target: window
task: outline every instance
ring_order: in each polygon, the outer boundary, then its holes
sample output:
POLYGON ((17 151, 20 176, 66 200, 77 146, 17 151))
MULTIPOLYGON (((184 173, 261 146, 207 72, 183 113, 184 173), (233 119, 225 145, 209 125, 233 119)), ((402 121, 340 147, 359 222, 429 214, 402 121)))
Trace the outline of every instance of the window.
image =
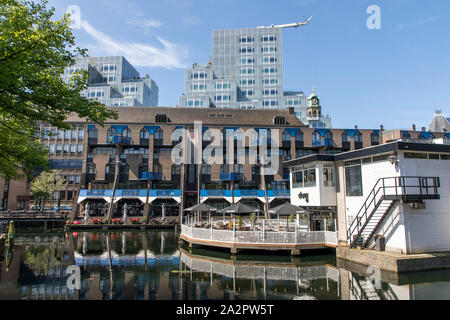
POLYGON ((83 144, 78 144, 78 151, 77 149, 78 153, 82 153, 83 151, 83 144))
POLYGON ((263 74, 276 74, 278 70, 276 69, 278 68, 263 68, 262 71, 263 74))
POLYGON ((378 144, 379 142, 379 135, 374 132, 371 135, 371 143, 374 144, 378 144))
POLYGON ((78 139, 80 139, 80 140, 84 139, 84 129, 80 128, 79 130, 78 128, 78 139))
POLYGON ((143 140, 149 140, 150 138, 150 134, 148 129, 145 128, 141 130, 140 135, 140 139, 143 140))
POLYGON ((73 184, 74 182, 74 176, 73 175, 69 175, 68 178, 68 184, 73 184))
POLYGON ((98 137, 98 130, 94 127, 90 127, 88 130, 88 138, 91 139, 97 139, 98 137))
POLYGON ((274 124, 277 125, 285 125, 286 123, 286 121, 284 117, 275 117, 274 120, 274 124))
POLYGON ((114 72, 116 70, 116 66, 113 64, 105 64, 104 66, 103 64, 102 71, 105 72, 114 72))
POLYGON ((226 90, 230 89, 230 84, 227 82, 219 82, 215 84, 215 89, 220 90, 226 90))
POLYGON ((207 77, 207 73, 205 72, 200 72, 196 71, 198 72, 193 72, 191 75, 191 79, 206 79, 207 77))
POLYGON ((262 91, 262 95, 271 96, 276 95, 278 94, 278 90, 274 89, 270 89, 272 90, 264 90, 262 91))
POLYGON ((316 171, 314 166, 305 166, 304 175, 304 187, 314 187, 316 184, 316 171))
POLYGON ((63 149, 65 154, 68 153, 69 153, 69 145, 68 144, 64 144, 64 145, 63 149))
POLYGON ((264 53, 273 53, 277 51, 277 48, 274 46, 263 46, 261 50, 264 53))
POLYGON ((239 52, 244 54, 247 53, 254 53, 255 51, 253 47, 241 47, 239 50, 239 52))
POLYGON ((262 84, 265 85, 276 85, 278 83, 278 79, 276 78, 265 78, 262 80, 262 84))
POLYGON ((240 70, 240 74, 244 75, 249 74, 255 74, 255 69, 251 68, 243 68, 240 70))
POLYGON ((112 138, 116 136, 117 136, 117 131, 116 129, 111 127, 111 128, 108 129, 107 134, 107 141, 111 141, 112 138))
POLYGON ((203 92, 207 90, 207 85, 204 83, 195 83, 191 85, 191 90, 194 91, 201 91, 203 92))
POLYGON ((102 89, 90 89, 88 95, 89 98, 99 98, 104 97, 104 93, 102 89))
POLYGON ((277 58, 275 57, 271 57, 267 56, 262 58, 262 63, 265 64, 273 64, 277 63, 277 58))
POLYGON ((72 153, 76 153, 77 147, 77 145, 75 144, 71 144, 70 147, 70 152, 72 153))
POLYGON ((154 139, 157 140, 163 140, 163 131, 161 129, 157 129, 154 134, 154 139))
POLYGON ((56 151, 57 154, 62 153, 62 145, 61 144, 57 144, 56 151))
POLYGON ((263 36, 262 38, 261 36, 261 41, 264 42, 275 42, 277 40, 276 36, 263 36))
POLYGON ((303 172, 302 167, 298 168, 294 168, 292 174, 293 184, 293 188, 302 188, 303 186, 303 172))
POLYGON ((240 64, 243 65, 248 65, 253 64, 255 63, 255 59, 253 58, 241 58, 240 60, 240 64))
POLYGON ((77 129, 73 129, 71 132, 71 138, 72 140, 76 140, 77 138, 77 129))
POLYGON ((203 101, 199 99, 188 99, 190 100, 186 100, 184 106, 187 107, 202 107, 203 105, 203 101))
POLYGON ((350 138, 348 134, 349 133, 344 132, 342 135, 342 141, 343 143, 350 142, 350 138))
POLYGON ((252 86, 255 85, 255 79, 251 78, 245 78, 240 80, 240 85, 244 87, 248 86, 252 86))
POLYGON ((254 37, 250 36, 241 36, 239 39, 239 43, 253 43, 254 41, 254 37))
POLYGON ((303 136, 304 138, 303 132, 299 131, 295 134, 295 142, 298 143, 305 141, 304 140, 303 136))
POLYGON ((124 85, 122 89, 122 92, 126 95, 133 95, 138 92, 138 87, 137 89, 136 85, 124 85))
POLYGON ((55 144, 50 144, 49 148, 49 152, 52 156, 55 152, 55 144))
POLYGON ((346 187, 346 195, 349 197, 363 196, 362 184, 362 180, 361 165, 360 161, 355 161, 359 164, 357 164, 345 167, 346 187))
POLYGON ((58 139, 63 139, 64 131, 65 130, 58 130, 58 139))
POLYGON ((324 186, 329 187, 331 187, 335 185, 334 173, 334 169, 333 165, 325 164, 323 167, 323 176, 324 186))
POLYGON ((405 158, 410 159, 427 159, 427 154, 425 153, 405 153, 404 156, 405 158))
POLYGON ((354 141, 358 143, 362 143, 362 134, 359 132, 357 132, 354 136, 354 141))
POLYGON ((70 139, 71 134, 71 130, 65 130, 64 137, 64 139, 70 139))
POLYGON ((315 131, 312 136, 312 141, 313 145, 315 145, 320 144, 321 140, 321 136, 319 132, 315 131))

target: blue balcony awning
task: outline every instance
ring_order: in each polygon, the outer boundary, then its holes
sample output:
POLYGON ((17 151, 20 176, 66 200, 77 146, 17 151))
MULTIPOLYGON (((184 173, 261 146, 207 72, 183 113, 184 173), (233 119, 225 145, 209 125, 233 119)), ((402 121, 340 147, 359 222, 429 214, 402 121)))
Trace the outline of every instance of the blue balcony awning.
POLYGON ((293 137, 300 131, 299 129, 291 128, 286 128, 285 130, 293 137))
POLYGON ((319 133, 321 137, 325 137, 326 134, 332 131, 329 130, 331 129, 317 129, 315 130, 319 133))
POLYGON ((112 125, 111 128, 115 129, 118 135, 122 135, 123 130, 128 129, 128 126, 126 125, 112 125))
POLYGON ((359 130, 357 129, 346 129, 344 130, 351 138, 355 137, 353 136, 359 132, 359 130))
POLYGON ((153 135, 154 134, 156 130, 157 130, 161 128, 158 126, 144 126, 144 128, 148 130, 151 135, 153 135))
POLYGON ((430 136, 432 136, 432 133, 430 132, 421 132, 421 133, 427 141, 428 139, 429 141, 430 136))

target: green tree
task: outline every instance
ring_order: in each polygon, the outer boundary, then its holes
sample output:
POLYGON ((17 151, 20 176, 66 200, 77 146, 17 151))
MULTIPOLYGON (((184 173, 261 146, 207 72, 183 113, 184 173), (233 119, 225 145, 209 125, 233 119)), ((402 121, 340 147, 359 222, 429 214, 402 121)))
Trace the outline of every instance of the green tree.
POLYGON ((64 122, 70 114, 74 114, 103 126, 104 121, 111 118, 117 119, 117 114, 97 101, 88 99, 79 94, 87 87, 88 71, 81 71, 73 76, 70 84, 65 84, 61 77, 65 68, 75 64, 77 57, 87 57, 87 50, 75 46, 75 39, 70 28, 70 19, 67 14, 58 20, 52 20, 55 8, 47 8, 48 0, 29 1, 25 0, 0 0, 0 135, 5 137, 0 140, 0 175, 8 179, 14 179, 30 174, 32 169, 37 166, 46 168, 46 149, 38 144, 38 123, 45 122, 62 129, 68 129, 68 124, 64 122))
POLYGON ((44 207, 46 202, 55 192, 66 189, 67 183, 64 177, 60 175, 62 173, 59 171, 54 171, 46 172, 44 171, 37 177, 31 182, 30 190, 32 195, 37 199, 41 200, 40 203, 43 203, 44 207))

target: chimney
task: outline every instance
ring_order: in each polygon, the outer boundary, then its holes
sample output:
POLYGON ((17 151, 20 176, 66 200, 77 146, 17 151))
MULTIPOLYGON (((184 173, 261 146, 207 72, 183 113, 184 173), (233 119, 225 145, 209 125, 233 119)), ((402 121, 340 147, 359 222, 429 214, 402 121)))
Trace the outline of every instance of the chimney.
POLYGON ((383 144, 383 136, 384 126, 382 125, 380 125, 380 129, 379 140, 379 144, 383 144))
POLYGON ((416 126, 414 123, 412 126, 412 131, 416 131, 416 126))

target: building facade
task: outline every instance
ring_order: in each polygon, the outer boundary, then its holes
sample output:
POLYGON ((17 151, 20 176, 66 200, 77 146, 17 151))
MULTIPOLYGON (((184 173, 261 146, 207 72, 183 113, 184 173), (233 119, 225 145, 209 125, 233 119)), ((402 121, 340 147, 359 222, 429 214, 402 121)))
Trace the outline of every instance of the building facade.
POLYGON ((69 84, 71 79, 74 74, 81 70, 85 70, 89 72, 88 88, 82 93, 85 97, 96 99, 100 102, 110 106, 125 107, 148 106, 158 106, 158 95, 159 89, 156 83, 147 75, 142 78, 139 73, 124 57, 118 56, 113 56, 109 57, 89 57, 77 59, 76 64, 66 69, 62 77, 66 84, 69 84))
MULTIPOLYGON (((188 108, 135 108, 132 114, 124 108, 110 107, 119 113, 119 120, 107 121, 103 127, 72 116, 67 121, 72 128, 66 131, 53 128, 46 124, 41 124, 41 140, 50 150, 50 167, 61 171, 70 185, 65 190, 54 194, 50 205, 72 206, 79 203, 79 214, 83 214, 82 210, 87 201, 91 203, 91 209, 99 214, 106 209, 111 198, 117 162, 119 170, 116 196, 119 202, 116 207, 119 213, 125 203, 139 215, 146 199, 147 180, 151 175, 150 198, 154 215, 161 215, 162 203, 166 204, 168 214, 177 215, 181 210, 202 201, 219 208, 227 206, 234 200, 263 209, 281 204, 290 199, 289 173, 283 165, 283 161, 314 154, 334 154, 380 144, 379 130, 365 129, 316 129, 305 126, 295 115, 293 108, 285 110, 255 110, 188 108), (258 157, 255 163, 250 162, 250 150, 247 146, 245 161, 229 163, 223 156, 224 164, 175 164, 172 157, 172 150, 180 143, 175 131, 183 129, 193 134, 196 120, 202 123, 202 153, 217 139, 210 136, 213 129, 219 130, 221 136, 219 140, 225 148, 222 154, 227 155, 237 146, 229 147, 224 141, 226 135, 235 136, 235 142, 242 135, 250 143, 248 133, 252 131, 257 134, 258 142, 266 142, 268 151, 279 156, 280 167, 273 174, 261 175, 261 162, 258 157), (78 189, 81 195, 77 199, 78 189)), ((11 197, 30 200, 19 208, 27 209, 33 203, 27 190, 9 194, 8 209, 14 210, 18 209, 11 197)))
MULTIPOLYGON (((306 96, 300 91, 284 91, 283 77, 282 28, 277 27, 222 30, 214 30, 212 37, 212 60, 206 65, 195 64, 186 71, 185 90, 179 101, 181 107, 249 109, 286 109, 294 106, 296 116, 305 124, 309 124, 307 115, 308 101, 306 96)), ((314 122, 316 128, 331 128, 331 118, 321 115, 314 122)))

